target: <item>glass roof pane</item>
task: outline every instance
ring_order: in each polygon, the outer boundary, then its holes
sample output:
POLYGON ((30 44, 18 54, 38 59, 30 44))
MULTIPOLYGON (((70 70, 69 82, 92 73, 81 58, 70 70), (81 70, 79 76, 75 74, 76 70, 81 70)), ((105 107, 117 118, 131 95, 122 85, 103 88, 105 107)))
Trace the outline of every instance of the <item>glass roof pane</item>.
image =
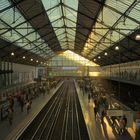
POLYGON ((21 38, 21 35, 20 35, 14 31, 10 31, 12 32, 7 32, 3 35, 1 36, 7 39, 12 42, 16 41, 16 40, 21 38))
POLYGON ((118 20, 121 15, 113 11, 106 7, 105 8, 104 6, 103 11, 104 12, 100 13, 99 18, 103 23, 104 24, 110 26, 111 26, 118 20))
POLYGON ((26 38, 28 38, 31 42, 35 40, 36 40, 36 34, 34 33, 32 33, 26 36, 26 38))
POLYGON ((100 35, 103 35, 109 30, 105 28, 108 28, 105 26, 100 22, 98 23, 97 22, 94 30, 93 29, 93 34, 95 30, 96 33, 102 34, 100 35))
POLYGON ((130 17, 138 21, 139 23, 140 19, 140 15, 139 13, 140 11, 139 10, 133 9, 129 14, 130 17))
POLYGON ((61 34, 65 32, 64 27, 63 29, 59 29, 55 32, 57 36, 58 35, 61 34))
POLYGON ((88 60, 83 57, 82 57, 77 54, 76 54, 73 52, 69 50, 64 52, 60 54, 59 54, 48 61, 49 65, 52 66, 57 66, 55 65, 59 66, 63 66, 61 65, 65 66, 67 65, 68 66, 98 66, 98 65, 88 60), (63 63, 62 65, 62 61, 63 59, 63 63))
MULTIPOLYGON (((41 44, 33 41, 39 40, 38 41, 42 39, 37 39, 41 37, 40 36, 31 26, 29 22, 28 24, 22 15, 21 15, 17 9, 15 9, 15 13, 14 15, 14 10, 12 7, 4 12, 0 13, 0 17, 1 21, 0 24, 0 28, 5 28, 2 30, 0 30, 1 37, 2 37, 8 40, 14 44, 19 45, 17 46, 22 47, 31 51, 32 52, 34 52, 33 47, 36 47, 41 44), (13 27, 14 29, 12 30, 9 28, 13 27), (30 44, 29 44, 30 42, 34 42, 30 44), (15 19, 14 17, 15 15, 15 19), (5 32, 6 31, 8 32, 5 32), (2 34, 3 33, 5 34, 2 34)), ((8 1, 10 0, 1 0, 2 7, 0 4, 0 9, 6 8, 7 7, 11 5, 12 4, 8 1)))
POLYGON ((42 0, 43 5, 45 5, 45 9, 48 9, 53 7, 57 5, 58 4, 58 0, 42 0))
MULTIPOLYGON (((140 18, 137 17, 140 16, 139 12, 140 12, 139 7, 140 9, 140 3, 136 4, 135 7, 131 8, 129 12, 126 12, 126 13, 128 17, 126 17, 122 15, 131 5, 131 4, 135 2, 133 0, 127 1, 129 0, 118 0, 120 1, 112 0, 107 0, 105 4, 108 5, 104 7, 102 12, 99 14, 98 21, 93 29, 93 32, 88 36, 92 39, 97 41, 93 46, 94 49, 94 46, 97 46, 97 49, 100 48, 104 50, 109 47, 113 45, 116 42, 122 39, 132 32, 132 29, 134 29, 133 31, 139 27, 139 25, 140 18), (113 25, 113 28, 118 28, 115 30, 110 31, 110 26, 111 28, 113 25), (99 40, 101 42, 102 46, 101 48, 101 45, 97 45, 99 40), (108 42, 108 44, 105 44, 105 42, 108 42), (138 22, 135 21, 139 20, 138 22), (118 33, 119 31, 120 33, 120 34, 118 33), (110 44, 109 42, 110 40, 110 44), (130 17, 132 18, 129 18, 130 17)), ((89 44, 90 40, 89 38, 87 41, 87 44, 89 44)), ((99 54, 95 52, 94 55, 95 55, 99 54)), ((89 48, 88 49, 89 50, 93 49, 91 48, 93 47, 89 48)), ((84 46, 87 48, 86 45, 84 46)))
POLYGON ((1 21, 0 24, 0 34, 5 33, 3 32, 8 31, 8 28, 6 27, 5 26, 1 21))
POLYGON ((125 12, 125 11, 133 1, 134 0, 128 0, 130 1, 127 0, 107 0, 106 3, 108 5, 114 8, 123 13, 125 12), (126 3, 129 3, 129 5, 124 4, 126 3), (122 1, 124 2, 122 3, 121 1, 122 1))
POLYGON ((58 19, 57 21, 52 23, 53 27, 62 27, 63 25, 63 20, 62 19, 58 19))
MULTIPOLYGON (((63 19, 57 21, 53 23, 52 22, 52 26, 55 28, 59 27, 63 27, 61 29, 62 31, 58 30, 60 31, 55 31, 55 32, 57 36, 58 40, 60 40, 67 37, 68 39, 66 41, 68 40, 73 40, 74 43, 75 39, 75 31, 73 32, 69 29, 66 27, 71 27, 76 28, 77 16, 77 12, 74 11, 69 9, 62 5, 60 3, 60 0, 42 0, 42 2, 46 10, 50 9, 50 8, 54 7, 54 8, 47 12, 48 15, 51 22, 62 17, 63 19), (73 38, 71 37, 68 35, 69 31, 71 32, 70 33, 74 36, 73 38), (60 35, 60 33, 63 33, 63 35, 60 35), (61 5, 57 6, 59 4, 61 5), (73 19, 72 20, 72 21, 69 20, 73 19), (55 7, 56 5, 57 7, 55 7), (68 38, 70 37, 70 39, 68 38)), ((61 1, 65 4, 63 5, 67 5, 75 9, 76 11, 78 8, 78 1, 75 0, 71 1, 67 0, 63 0, 61 1)), ((74 46, 73 44, 72 46, 74 46)), ((74 47, 73 48, 74 50, 74 47)))
POLYGON ((48 15, 51 22, 62 17, 62 15, 59 7, 57 7, 47 12, 48 15))

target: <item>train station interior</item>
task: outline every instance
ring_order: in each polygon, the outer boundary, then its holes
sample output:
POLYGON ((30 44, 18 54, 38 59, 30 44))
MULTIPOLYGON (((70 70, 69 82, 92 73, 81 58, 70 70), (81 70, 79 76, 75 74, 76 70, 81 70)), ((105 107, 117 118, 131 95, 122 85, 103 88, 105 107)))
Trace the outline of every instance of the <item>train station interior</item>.
POLYGON ((0 140, 140 140, 140 47, 140 0, 0 0, 0 140))

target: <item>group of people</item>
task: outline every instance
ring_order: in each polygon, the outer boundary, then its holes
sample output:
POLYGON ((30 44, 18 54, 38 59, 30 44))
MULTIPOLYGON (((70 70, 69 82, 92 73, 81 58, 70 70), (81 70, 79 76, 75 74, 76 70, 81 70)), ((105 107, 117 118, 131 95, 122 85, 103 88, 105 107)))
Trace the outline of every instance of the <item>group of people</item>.
MULTIPOLYGON (((12 125, 14 112, 14 105, 15 101, 14 97, 10 95, 10 99, 8 99, 9 101, 9 106, 7 110, 8 116, 8 120, 10 125, 12 125)), ((27 100, 24 102, 21 98, 20 103, 22 113, 23 111, 23 107, 26 106, 27 112, 28 114, 29 112, 29 111, 31 108, 32 100, 30 99, 31 100, 27 100)))
MULTIPOLYGON (((82 82, 78 85, 80 85, 80 89, 84 91, 82 91, 84 96, 85 93, 89 93, 87 95, 88 99, 88 103, 90 103, 91 97, 94 101, 94 108, 95 120, 97 116, 97 114, 99 114, 101 122, 102 124, 104 121, 104 117, 106 116, 106 112, 109 107, 109 104, 106 96, 105 96, 101 91, 98 95, 95 90, 96 88, 94 86, 91 88, 84 88, 87 86, 82 83, 84 82, 82 82), (90 91, 88 90, 91 89, 90 91)), ((121 135, 125 133, 126 132, 127 120, 126 116, 124 115, 118 118, 114 117, 116 116, 112 116, 111 118, 113 121, 112 127, 113 126, 114 126, 116 118, 117 119, 118 119, 119 125, 119 134, 121 135)))
POLYGON ((27 87, 26 87, 23 89, 16 90, 14 93, 8 94, 7 99, 9 103, 9 106, 7 110, 8 116, 9 124, 12 125, 14 113, 14 106, 15 102, 17 102, 19 107, 20 107, 21 112, 25 111, 24 110, 25 107, 26 109, 27 114, 28 114, 31 108, 33 99, 39 96, 39 94, 43 94, 43 96, 46 92, 46 89, 44 85, 40 85, 34 84, 35 85, 31 85, 27 87))
POLYGON ((99 96, 99 97, 94 99, 94 109, 95 119, 97 115, 98 112, 99 114, 99 115, 101 119, 101 123, 105 122, 104 121, 104 117, 106 116, 106 111, 108 108, 108 102, 106 96, 102 95, 103 96, 99 96))
POLYGON ((120 126, 119 134, 122 135, 126 132, 127 120, 126 116, 124 115, 120 117, 119 122, 119 128, 120 126))

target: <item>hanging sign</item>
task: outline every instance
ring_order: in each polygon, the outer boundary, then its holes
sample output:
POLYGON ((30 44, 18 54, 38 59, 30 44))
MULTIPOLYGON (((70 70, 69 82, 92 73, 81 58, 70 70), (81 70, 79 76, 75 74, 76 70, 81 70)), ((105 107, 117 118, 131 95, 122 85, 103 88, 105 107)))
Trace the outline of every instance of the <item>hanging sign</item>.
POLYGON ((107 116, 117 116, 115 117, 119 116, 123 116, 123 110, 112 109, 108 109, 110 110, 107 110, 107 116))

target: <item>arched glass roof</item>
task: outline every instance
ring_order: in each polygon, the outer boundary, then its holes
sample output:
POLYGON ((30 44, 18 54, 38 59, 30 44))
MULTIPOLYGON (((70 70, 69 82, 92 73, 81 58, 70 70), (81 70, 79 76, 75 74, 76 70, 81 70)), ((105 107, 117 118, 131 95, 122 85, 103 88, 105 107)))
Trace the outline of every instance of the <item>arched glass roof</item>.
POLYGON ((0 49, 4 52, 0 54, 2 59, 6 58, 10 53, 14 51, 15 55, 13 61, 15 60, 19 62, 23 61, 20 57, 26 54, 40 60, 40 61, 44 61, 58 53, 67 50, 71 50, 76 53, 82 56, 91 61, 96 61, 97 64, 102 65, 107 65, 138 60, 140 59, 140 41, 135 39, 136 35, 140 33, 140 1, 138 0, 80 0, 43 0, 39 1, 33 0, 1 0, 0 3, 0 49), (119 51, 115 51, 115 46, 119 46, 119 51), (103 55, 107 53, 109 55, 103 55))

